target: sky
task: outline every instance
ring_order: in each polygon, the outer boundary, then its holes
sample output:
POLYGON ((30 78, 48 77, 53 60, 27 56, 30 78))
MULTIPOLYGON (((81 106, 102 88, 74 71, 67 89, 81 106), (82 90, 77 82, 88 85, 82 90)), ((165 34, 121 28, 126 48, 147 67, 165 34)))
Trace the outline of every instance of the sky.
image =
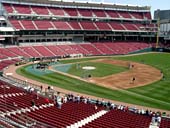
MULTIPOLYGON (((167 10, 168 9, 169 11, 170 7, 170 0, 87 0, 86 1, 99 2, 107 2, 117 4, 126 4, 124 5, 128 4, 131 5, 146 6, 151 6, 151 9, 152 15, 153 17, 154 11, 155 10, 159 9, 163 10, 167 10)), ((86 0, 74 0, 75 1, 84 1, 86 0)))

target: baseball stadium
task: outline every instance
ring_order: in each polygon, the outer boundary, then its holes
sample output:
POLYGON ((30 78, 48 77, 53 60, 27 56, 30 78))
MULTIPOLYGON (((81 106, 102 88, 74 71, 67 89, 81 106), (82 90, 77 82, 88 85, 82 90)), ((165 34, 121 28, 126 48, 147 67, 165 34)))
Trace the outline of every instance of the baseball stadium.
POLYGON ((170 128, 170 28, 169 20, 164 20, 157 18, 152 19, 150 6, 144 6, 128 5, 99 2, 81 2, 57 0, 0 0, 1 7, 0 26, 0 128, 170 128), (163 30, 165 22, 169 26, 165 33, 163 30))

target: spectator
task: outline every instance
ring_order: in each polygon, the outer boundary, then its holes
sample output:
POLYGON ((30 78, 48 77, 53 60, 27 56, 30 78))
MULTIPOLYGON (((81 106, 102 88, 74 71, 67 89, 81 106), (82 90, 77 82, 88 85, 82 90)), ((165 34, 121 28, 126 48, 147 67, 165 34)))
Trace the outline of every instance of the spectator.
POLYGON ((67 95, 69 96, 67 96, 69 101, 72 101, 73 100, 73 96, 70 92, 70 94, 67 95))
POLYGON ((87 98, 85 96, 84 101, 84 103, 87 104, 87 98))
POLYGON ((66 103, 67 102, 67 98, 68 97, 64 96, 63 101, 63 103, 66 103))
POLYGON ((113 103, 111 103, 111 109, 114 109, 115 108, 115 104, 113 103))
POLYGON ((124 110, 126 113, 129 109, 127 105, 124 109, 124 110))
POLYGON ((101 103, 103 107, 104 105, 105 107, 105 102, 103 98, 101 103))
POLYGON ((43 88, 42 84, 40 87, 40 91, 42 92, 43 88))
POLYGON ((78 101, 77 100, 77 99, 74 95, 72 98, 73 103, 74 102, 78 101))
POLYGON ((35 100, 36 98, 38 101, 39 98, 38 91, 35 96, 35 100))
POLYGON ((149 115, 149 113, 148 108, 145 113, 148 117, 149 115))
POLYGON ((59 96, 56 97, 56 102, 57 108, 61 109, 62 103, 62 98, 59 96))
POLYGON ((96 103, 96 105, 99 105, 99 100, 97 98, 96 103))
POLYGON ((32 107, 33 106, 35 106, 35 101, 33 99, 31 102, 32 107))
POLYGON ((51 87, 49 85, 48 87, 48 91, 50 91, 51 87))
POLYGON ((161 120, 161 116, 158 116, 157 118, 158 126, 160 126, 161 120))
POLYGON ((61 100, 60 102, 57 102, 59 110, 60 109, 61 109, 62 104, 61 100))
POLYGON ((76 100, 79 104, 80 101, 80 97, 81 96, 77 95, 76 100))
POLYGON ((96 110, 99 108, 95 105, 94 108, 96 110))
POLYGON ((143 109, 141 109, 141 114, 144 115, 145 114, 145 110, 143 109))
POLYGON ((87 103, 91 103, 91 100, 89 96, 87 99, 87 103))
POLYGON ((153 123, 151 124, 155 124, 155 114, 153 114, 151 122, 153 123))
POLYGON ((31 93, 35 90, 34 89, 32 86, 30 89, 30 93, 31 93))
POLYGON ((111 103, 112 102, 108 101, 106 106, 109 108, 111 107, 111 103))
POLYGON ((166 112, 162 112, 162 116, 166 116, 166 112))

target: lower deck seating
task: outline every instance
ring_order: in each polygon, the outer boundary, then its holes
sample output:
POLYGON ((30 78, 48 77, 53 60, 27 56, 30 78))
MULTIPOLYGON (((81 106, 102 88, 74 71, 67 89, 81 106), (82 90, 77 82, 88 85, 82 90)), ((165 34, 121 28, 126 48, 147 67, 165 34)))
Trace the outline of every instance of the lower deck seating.
POLYGON ((105 128, 149 128, 149 126, 151 121, 151 117, 148 116, 138 115, 134 113, 121 111, 122 110, 112 110, 103 116, 94 121, 93 121, 88 124, 82 127, 85 128, 102 128, 100 127, 105 128))
POLYGON ((104 54, 110 55, 114 54, 113 50, 111 50, 108 46, 107 48, 107 44, 103 43, 93 43, 94 46, 98 49, 104 54))
POLYGON ((102 55, 102 52, 98 49, 92 44, 80 44, 80 46, 87 50, 88 52, 89 50, 89 55, 102 55))
MULTIPOLYGON (((0 116, 5 117, 23 126, 27 127, 28 123, 32 123, 33 127, 39 128, 43 126, 49 128, 59 128, 68 127, 89 117, 92 116, 98 112, 107 108, 107 113, 88 123, 82 126, 84 128, 148 128, 150 124, 151 120, 151 116, 137 114, 126 109, 120 110, 116 107, 110 110, 104 105, 99 105, 92 103, 88 102, 84 102, 84 100, 80 100, 80 102, 76 102, 73 97, 71 101, 67 96, 69 102, 63 103, 61 108, 59 108, 55 105, 53 100, 48 99, 33 92, 16 87, 4 82, 0 81, 1 88, 0 91, 0 116)), ((169 119, 163 119, 161 123, 160 128, 168 128, 170 123, 169 119)), ((11 124, 5 123, 7 122, 0 121, 0 126, 12 128, 11 124)))
POLYGON ((59 45, 59 48, 67 54, 65 55, 76 54, 80 54, 79 51, 78 51, 70 46, 71 45, 59 45))
MULTIPOLYGON (((71 55, 69 54, 74 54, 93 55, 107 55, 124 54, 128 54, 128 53, 147 48, 151 47, 153 46, 149 44, 144 42, 94 42, 90 43, 85 43, 73 44, 55 45, 48 45, 42 46, 44 45, 34 46, 24 46, 20 47, 18 46, 6 48, 1 48, 2 51, 4 51, 4 52, 0 52, 0 56, 3 56, 3 58, 13 57, 22 56, 26 58, 39 57, 43 57, 62 56, 60 57, 71 55)), ((1 63, 0 66, 1 70, 3 67, 3 66, 1 63)))
MULTIPOLYGON (((49 99, 48 103, 46 98, 36 94, 37 93, 31 92, 31 93, 23 89, 18 88, 3 82, 0 82, 2 88, 6 87, 5 88, 6 91, 0 93, 0 106, 1 104, 0 111, 0 115, 2 114, 6 117, 18 123, 19 124, 26 126, 26 122, 24 122, 25 118, 27 118, 32 121, 37 122, 35 125, 39 125, 42 124, 51 126, 49 128, 55 127, 59 128, 68 126, 89 116, 94 114, 99 111, 103 109, 103 107, 99 107, 98 109, 94 109, 95 104, 88 104, 81 102, 76 102, 70 101, 66 103, 63 104, 61 109, 57 108, 54 104, 53 105, 54 101, 49 99), (32 103, 34 100, 34 106, 32 103)), ((7 125, 0 121, 0 125, 6 126, 7 125)))
POLYGON ((29 55, 29 56, 34 57, 42 57, 42 55, 31 46, 26 46, 24 47, 18 47, 22 50, 20 51, 23 51, 29 55))
POLYGON ((161 119, 160 127, 158 128, 170 128, 170 119, 164 118, 161 119))
POLYGON ((46 47, 42 46, 33 46, 33 48, 43 56, 46 57, 53 57, 54 55, 55 54, 51 54, 53 53, 49 51, 46 47))
POLYGON ((57 109, 56 106, 45 108, 47 109, 36 110, 32 112, 29 112, 28 115, 30 117, 37 120, 52 126, 60 128, 60 127, 64 127, 68 126, 89 116, 97 112, 102 109, 95 110, 94 107, 94 105, 90 104, 79 103, 70 102, 68 102, 62 105, 62 109, 57 109))
POLYGON ((20 60, 16 60, 14 59, 12 60, 5 60, 0 62, 0 70, 2 70, 6 67, 17 62, 18 61, 20 60))
POLYGON ((11 47, 7 48, 7 50, 12 52, 19 56, 23 56, 27 58, 28 58, 32 57, 30 55, 25 53, 24 50, 23 50, 18 47, 11 47))
POLYGON ((55 54, 55 56, 65 56, 66 54, 63 50, 58 47, 60 46, 54 45, 50 45, 45 47, 51 51, 51 52, 55 54))
POLYGON ((16 128, 6 122, 2 120, 0 120, 0 127, 3 128, 16 128))
POLYGON ((79 45, 69 45, 80 54, 87 55, 89 54, 89 51, 85 49, 79 45))

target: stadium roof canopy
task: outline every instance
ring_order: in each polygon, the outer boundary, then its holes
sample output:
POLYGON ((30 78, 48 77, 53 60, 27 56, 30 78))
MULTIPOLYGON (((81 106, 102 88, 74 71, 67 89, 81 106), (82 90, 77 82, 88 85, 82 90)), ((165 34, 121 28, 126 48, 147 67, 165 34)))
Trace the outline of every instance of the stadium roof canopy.
POLYGON ((137 10, 150 11, 151 6, 145 6, 125 5, 121 4, 107 3, 91 2, 86 2, 78 1, 80 2, 71 1, 49 0, 3 0, 3 2, 16 3, 28 3, 43 4, 56 5, 77 7, 81 7, 96 8, 108 8, 112 9, 115 8, 113 9, 128 10, 137 10))

